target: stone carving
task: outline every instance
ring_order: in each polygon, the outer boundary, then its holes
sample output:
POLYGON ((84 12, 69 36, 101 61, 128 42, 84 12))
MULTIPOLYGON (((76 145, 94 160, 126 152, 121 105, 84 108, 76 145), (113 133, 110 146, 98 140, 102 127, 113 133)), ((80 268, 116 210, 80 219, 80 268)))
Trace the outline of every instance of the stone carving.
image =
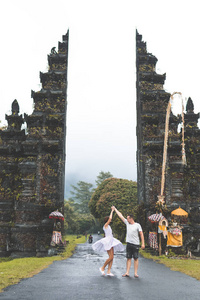
POLYGON ((48 57, 49 69, 48 73, 42 73, 41 77, 42 89, 36 92, 32 91, 32 97, 35 105, 32 115, 19 115, 19 106, 17 100, 14 100, 12 104, 12 114, 6 117, 8 124, 8 128, 0 132, 1 141, 0 148, 0 256, 10 255, 14 257, 38 255, 36 256, 42 256, 47 255, 53 228, 53 222, 48 219, 49 213, 54 210, 58 209, 63 213, 64 199, 65 150, 66 125, 67 83, 68 39, 68 32, 63 37, 62 47, 56 52, 54 47, 48 57), (27 128, 27 134, 25 134, 25 130, 20 128, 25 121, 27 128))
MULTIPOLYGON (((138 199, 139 203, 144 203, 149 213, 155 213, 150 211, 157 201, 157 197, 160 193, 162 160, 164 139, 165 117, 170 94, 165 91, 163 87, 165 79, 165 74, 161 75, 156 73, 156 68, 157 58, 150 53, 147 52, 146 43, 142 41, 142 36, 136 31, 136 56, 137 78, 136 86, 137 88, 137 165, 138 199)), ((180 206, 184 209, 189 212, 190 222, 192 226, 185 226, 184 230, 193 235, 195 241, 199 241, 200 237, 200 197, 199 193, 200 183, 200 130, 197 126, 199 115, 194 113, 194 104, 190 97, 187 102, 186 111, 184 115, 185 123, 185 148, 187 164, 185 166, 182 164, 181 137, 181 132, 178 132, 178 126, 181 122, 180 116, 176 116, 171 113, 169 124, 169 137, 165 189, 165 200, 169 211, 176 207, 180 206)), ((185 240, 187 240, 187 234, 185 234, 185 240)), ((194 247, 197 247, 197 243, 194 247)))

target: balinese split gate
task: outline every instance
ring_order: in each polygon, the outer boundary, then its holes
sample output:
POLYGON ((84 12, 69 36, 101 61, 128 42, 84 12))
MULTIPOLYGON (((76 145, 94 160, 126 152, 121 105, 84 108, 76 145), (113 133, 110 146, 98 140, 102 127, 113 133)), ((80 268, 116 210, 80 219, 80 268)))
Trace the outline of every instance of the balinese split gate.
POLYGON ((17 99, 12 102, 12 115, 6 115, 8 126, 6 130, 0 131, 0 256, 12 255, 13 257, 26 256, 40 256, 47 255, 51 239, 53 227, 53 221, 49 219, 49 214, 53 211, 59 209, 63 214, 64 198, 65 151, 67 91, 68 41, 69 32, 63 36, 63 41, 58 43, 58 51, 53 47, 48 58, 49 69, 47 73, 40 73, 40 79, 42 86, 41 90, 36 92, 32 91, 32 96, 34 103, 34 109, 32 114, 23 116, 19 114, 20 110, 17 99), (27 126, 27 132, 21 128, 25 122, 27 126))
MULTIPOLYGON (((68 44, 69 32, 58 45, 58 52, 54 46, 48 56, 49 72, 39 74, 42 86, 41 90, 36 92, 32 91, 32 96, 34 103, 34 109, 32 115, 20 115, 20 110, 17 99, 12 102, 12 114, 6 117, 9 126, 0 132, 0 256, 12 255, 17 256, 47 255, 52 235, 53 224, 49 218, 49 214, 58 209, 63 214, 64 196, 65 150, 66 124, 67 90, 68 44), (26 123, 27 133, 21 126, 26 123)), ((198 125, 199 114, 194 112, 194 106, 191 97, 187 101, 186 110, 177 117, 169 110, 169 121, 166 139, 166 112, 171 95, 164 90, 163 86, 165 82, 166 74, 157 74, 156 69, 157 58, 147 51, 146 43, 142 41, 142 36, 136 31, 137 108, 137 166, 138 198, 139 204, 143 204, 147 221, 145 225, 146 240, 149 233, 157 233, 158 226, 165 226, 153 223, 154 228, 150 228, 153 224, 148 221, 148 217, 159 212, 159 206, 167 207, 166 216, 170 224, 172 217, 171 212, 179 207, 189 213, 188 217, 179 228, 183 237, 183 246, 198 256, 200 249, 200 132, 198 125), (166 148, 165 167, 163 174, 163 152, 166 148), (177 131, 184 119, 184 125, 180 131, 177 131), (164 148, 164 138, 168 145, 164 148)), ((151 240, 155 246, 158 241, 155 234, 151 235, 151 240)))
MULTIPOLYGON (((199 113, 194 113, 194 106, 191 98, 187 99, 186 110, 182 115, 182 110, 180 106, 180 115, 175 116, 170 109, 169 114, 169 127, 167 131, 165 122, 168 104, 172 95, 166 92, 163 87, 166 78, 166 74, 158 74, 156 71, 157 58, 147 51, 146 43, 142 40, 142 36, 136 31, 136 45, 137 93, 137 170, 138 196, 138 203, 143 203, 146 213, 146 217, 159 212, 159 205, 163 207, 170 222, 173 219, 171 213, 175 209, 180 207, 189 213, 189 219, 190 225, 188 225, 188 220, 181 220, 183 226, 181 226, 183 237, 183 246, 197 255, 200 255, 200 150, 200 130, 198 126, 199 113), (163 188, 161 185, 162 180, 163 156, 164 150, 166 150, 164 181, 163 188), (167 134, 167 144, 164 148, 164 140, 167 134), (178 130, 178 125, 182 123, 181 130, 178 130), (157 198, 162 194, 161 201, 157 198)), ((147 218, 146 240, 150 236, 151 241, 156 240, 155 247, 157 249, 157 226, 151 229, 150 223, 147 218), (156 235, 152 236, 153 232, 156 235)))

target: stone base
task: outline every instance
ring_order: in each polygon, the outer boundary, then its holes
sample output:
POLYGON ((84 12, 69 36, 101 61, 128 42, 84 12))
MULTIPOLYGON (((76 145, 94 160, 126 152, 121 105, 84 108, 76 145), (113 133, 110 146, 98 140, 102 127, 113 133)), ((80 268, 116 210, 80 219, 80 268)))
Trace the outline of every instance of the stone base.
POLYGON ((30 257, 34 257, 36 256, 36 252, 27 252, 16 251, 12 252, 10 256, 13 258, 19 258, 30 257))
POLYGON ((0 257, 9 257, 10 255, 10 251, 0 251, 0 257))
POLYGON ((196 257, 200 257, 200 251, 193 250, 195 251, 191 251, 192 255, 196 257))
POLYGON ((39 251, 41 252, 37 252, 36 255, 38 257, 44 257, 48 256, 48 251, 39 251))

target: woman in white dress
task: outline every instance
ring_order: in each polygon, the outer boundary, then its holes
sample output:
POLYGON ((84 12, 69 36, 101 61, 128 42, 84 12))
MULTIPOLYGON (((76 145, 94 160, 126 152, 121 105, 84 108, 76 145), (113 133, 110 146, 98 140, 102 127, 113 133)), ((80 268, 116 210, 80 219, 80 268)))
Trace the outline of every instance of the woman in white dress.
POLYGON ((103 227, 103 229, 105 233, 105 237, 99 240, 92 245, 93 250, 96 251, 107 251, 109 257, 105 262, 103 266, 99 268, 100 271, 102 275, 105 275, 105 269, 108 264, 107 276, 114 276, 111 272, 111 268, 113 263, 114 253, 114 251, 124 251, 124 247, 122 243, 120 241, 113 237, 111 228, 109 225, 111 222, 113 214, 114 209, 112 209, 109 217, 105 217, 104 221, 105 223, 103 227))

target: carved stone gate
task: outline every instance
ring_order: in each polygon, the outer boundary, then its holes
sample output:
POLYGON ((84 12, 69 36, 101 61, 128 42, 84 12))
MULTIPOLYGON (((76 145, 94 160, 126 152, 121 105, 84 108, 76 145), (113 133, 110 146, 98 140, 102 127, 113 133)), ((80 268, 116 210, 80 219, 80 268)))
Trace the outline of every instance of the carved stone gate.
MULTIPOLYGON (((142 36, 136 31, 136 57, 137 79, 136 85, 137 90, 137 165, 138 199, 139 203, 144 203, 148 213, 151 213, 152 204, 156 203, 158 195, 160 195, 161 179, 161 174, 163 151, 165 123, 166 110, 171 95, 164 90, 163 86, 166 78, 166 74, 158 74, 156 71, 157 58, 147 51, 146 43, 142 40, 142 36)), ((186 167, 182 163, 182 137, 181 132, 178 132, 178 126, 182 121, 181 116, 170 115, 168 148, 165 189, 165 200, 168 207, 169 211, 180 206, 189 212, 190 226, 185 226, 186 243, 193 241, 193 248, 197 247, 200 240, 200 130, 197 125, 199 117, 199 113, 195 114, 193 102, 190 97, 187 102, 186 111, 184 115, 185 123, 185 148, 187 163, 186 167)))
POLYGON ((52 225, 52 221, 48 217, 51 211, 58 209, 63 213, 64 199, 65 150, 66 124, 67 90, 68 44, 69 31, 63 37, 63 41, 58 43, 58 51, 56 52, 54 47, 48 57, 49 70, 45 73, 40 73, 40 79, 42 86, 41 90, 36 92, 32 91, 32 96, 34 103, 34 109, 32 115, 19 115, 19 106, 17 100, 14 100, 12 104, 12 114, 6 117, 8 124, 7 130, 0 131, 0 240, 0 256, 12 255, 13 256, 30 256, 35 255, 39 256, 46 255, 51 241, 52 225), (27 133, 20 127, 26 122, 27 128, 27 133))

